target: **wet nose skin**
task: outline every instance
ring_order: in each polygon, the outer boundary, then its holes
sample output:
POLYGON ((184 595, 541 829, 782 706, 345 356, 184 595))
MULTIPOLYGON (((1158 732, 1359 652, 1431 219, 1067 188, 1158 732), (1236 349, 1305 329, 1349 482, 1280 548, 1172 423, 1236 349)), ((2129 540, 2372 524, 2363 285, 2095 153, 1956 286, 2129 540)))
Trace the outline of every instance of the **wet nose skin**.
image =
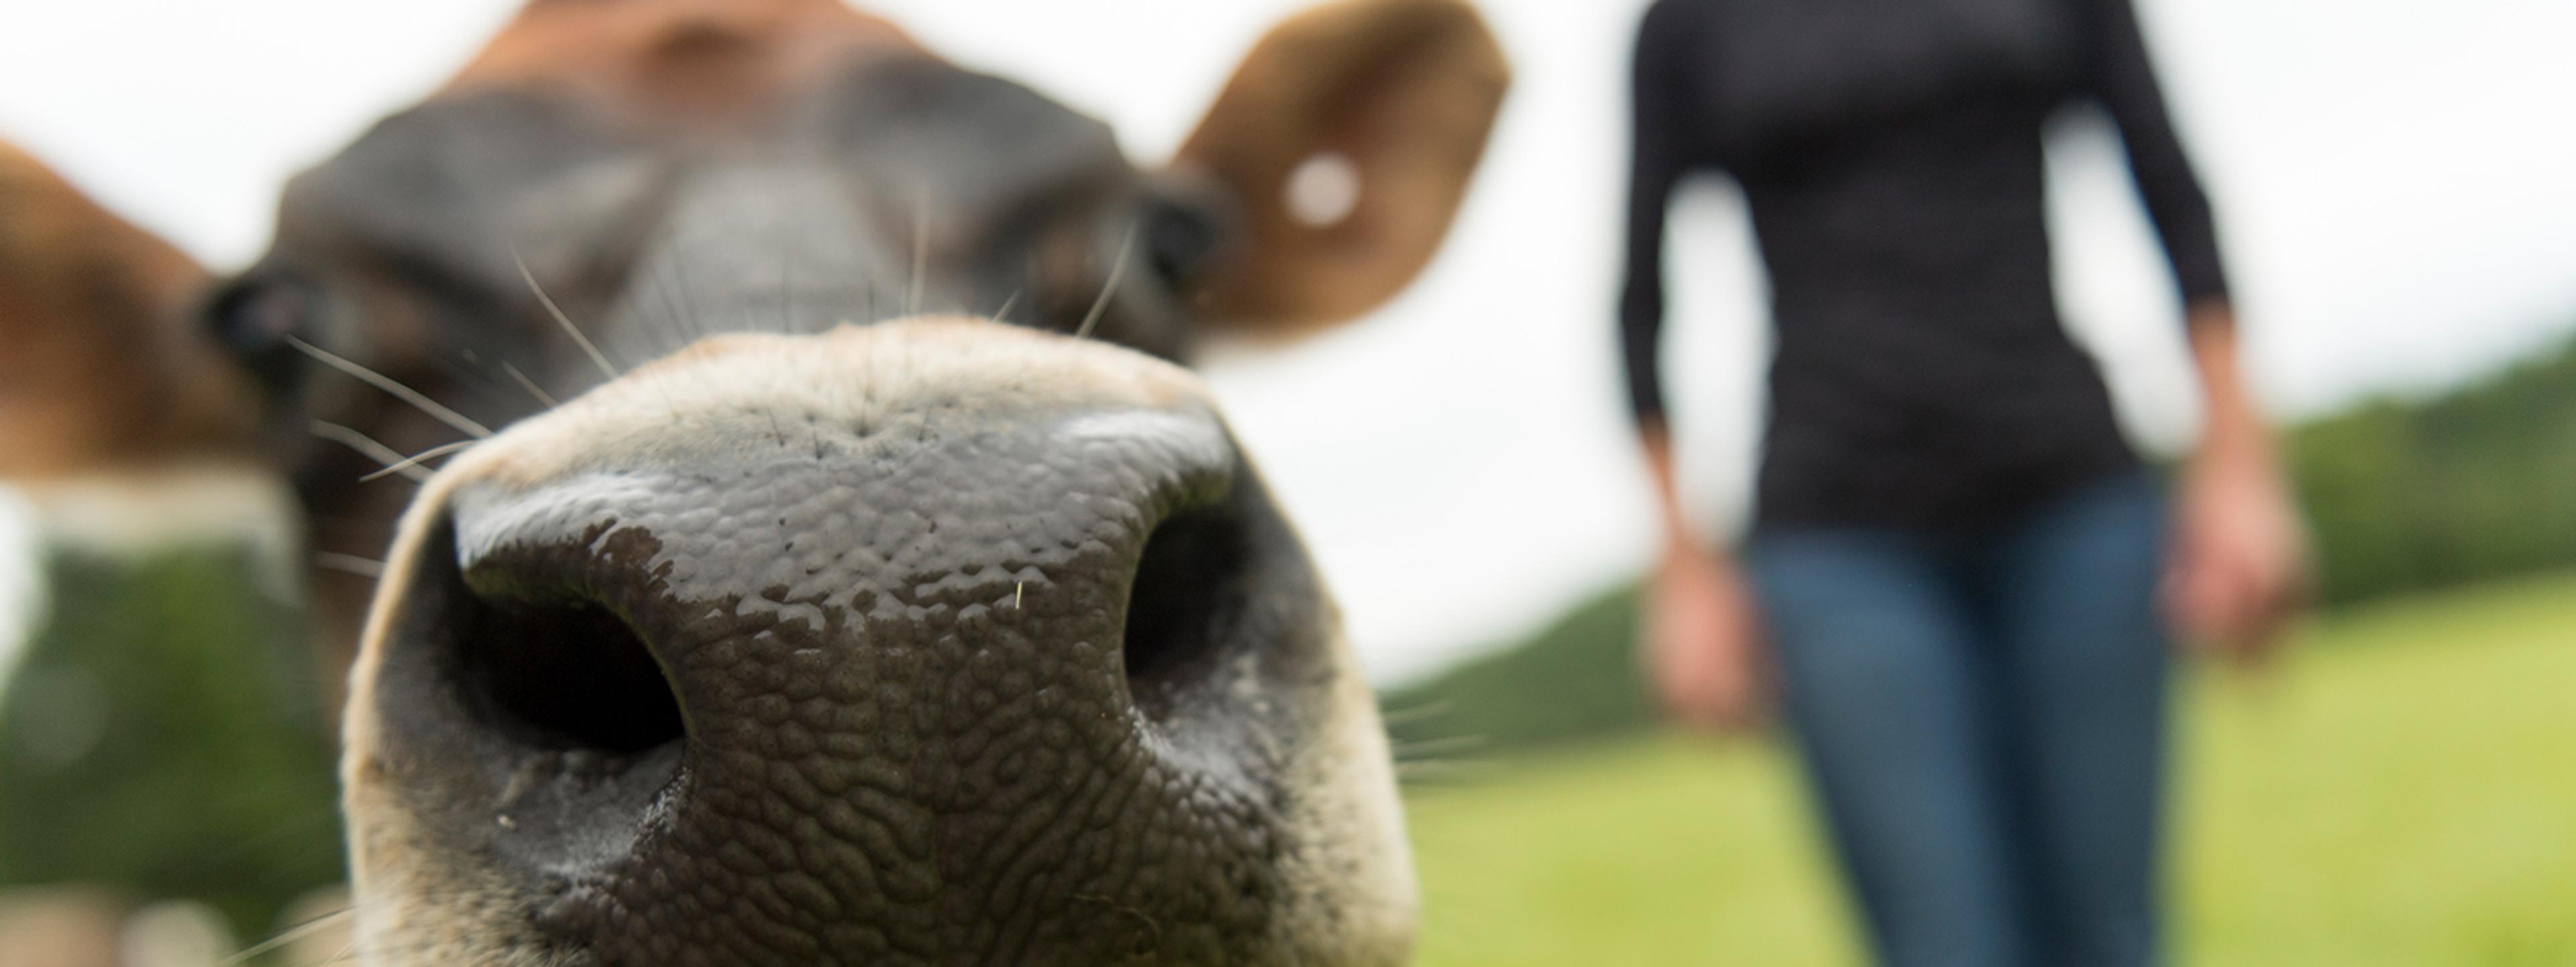
POLYGON ((449 488, 380 647, 373 785, 400 797, 420 836, 529 887, 527 929, 549 943, 604 964, 1215 963, 1245 960, 1278 902, 1279 816, 1290 808, 1279 759, 1325 703, 1330 626, 1307 562, 1214 417, 1196 402, 1059 401, 1008 408, 928 394, 841 409, 747 402, 729 412, 685 407, 647 444, 529 474, 500 461, 449 488))

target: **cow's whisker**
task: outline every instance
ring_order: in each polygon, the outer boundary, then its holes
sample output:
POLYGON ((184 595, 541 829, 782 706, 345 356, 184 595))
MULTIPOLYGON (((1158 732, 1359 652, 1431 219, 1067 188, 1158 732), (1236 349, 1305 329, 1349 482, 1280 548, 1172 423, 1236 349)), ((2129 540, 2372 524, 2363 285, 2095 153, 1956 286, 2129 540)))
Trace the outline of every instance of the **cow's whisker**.
POLYGON ((929 201, 927 188, 917 191, 913 227, 913 245, 911 273, 906 302, 906 315, 918 313, 922 303, 926 281, 929 241, 929 201))
POLYGON ((546 408, 551 409, 561 405, 557 399, 545 391, 515 366, 504 361, 501 366, 505 373, 521 386, 546 408))
POLYGON ((678 325, 684 329, 691 339, 701 338, 708 334, 697 316, 698 301, 689 282, 687 266, 689 261, 686 251, 685 232, 672 234, 671 250, 674 256, 663 263, 669 268, 669 281, 676 291, 678 311, 675 318, 678 325))
MULTIPOLYGON (((318 437, 342 444, 386 466, 398 465, 406 459, 404 455, 351 427, 314 419, 309 425, 310 431, 318 437)), ((430 478, 427 472, 416 466, 401 472, 415 482, 425 482, 430 478)))
POLYGON ((357 907, 350 905, 286 928, 264 940, 241 949, 218 962, 218 967, 235 967, 325 928, 339 920, 355 913, 357 907))
POLYGON ((1120 244, 1117 256, 1101 293, 1074 334, 1076 339, 1087 338, 1106 312, 1123 279, 1138 231, 1137 224, 1131 223, 1120 244))
POLYGON ((1393 745, 1393 753, 1399 761, 1456 752, 1461 752, 1480 748, 1486 744, 1486 737, 1479 735, 1459 735, 1399 743, 1393 745))
POLYGON ((314 565, 323 569, 372 579, 381 577, 385 567, 383 562, 358 556, 331 552, 315 552, 311 559, 314 565))
MULTIPOLYGON (((400 399, 450 427, 479 438, 488 438, 493 434, 490 429, 434 401, 405 385, 371 369, 310 344, 299 337, 286 336, 287 343, 299 351, 333 368, 370 384, 400 399)), ((393 459, 400 460, 398 453, 393 459)))
POLYGON ((779 288, 778 331, 785 334, 797 334, 800 328, 795 310, 794 278, 797 249, 792 245, 782 245, 779 288))
POLYGON ((700 335, 690 311, 687 290, 677 258, 659 263, 651 276, 654 292, 664 307, 664 324, 661 328, 677 344, 686 345, 700 335))
POLYGON ((422 467, 424 461, 460 452, 480 441, 467 440, 447 444, 425 450, 361 477, 360 482, 371 482, 388 476, 422 467))
POLYGON ((354 939, 343 946, 341 950, 314 967, 331 967, 338 964, 354 962, 360 943, 354 939))
POLYGON ((529 267, 514 248, 512 252, 513 261, 525 282, 546 311, 568 334, 608 379, 614 380, 623 375, 609 361, 596 345, 584 335, 568 316, 544 290, 529 267))

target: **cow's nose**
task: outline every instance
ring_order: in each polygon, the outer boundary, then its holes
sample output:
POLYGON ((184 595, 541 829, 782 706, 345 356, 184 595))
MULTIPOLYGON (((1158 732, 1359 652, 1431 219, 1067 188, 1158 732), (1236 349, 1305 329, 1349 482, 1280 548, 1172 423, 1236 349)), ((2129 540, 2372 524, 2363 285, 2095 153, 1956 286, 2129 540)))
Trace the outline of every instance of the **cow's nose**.
MULTIPOLYGON (((1264 508, 1244 507, 1235 451, 1216 422, 1199 414, 1112 410, 953 425, 914 413, 871 427, 781 427, 770 458, 587 475, 534 490, 465 487, 448 504, 460 568, 458 675, 485 699, 492 722, 534 741, 610 754, 638 754, 681 739, 710 756, 896 764, 952 719, 988 729, 1040 710, 1079 709, 1086 721, 1149 724, 1163 675, 1212 647, 1209 610, 1238 597, 1245 529, 1264 508), (863 750, 833 739, 864 734, 863 750)), ((1028 750, 1041 760, 1090 750, 1055 739, 1028 750)), ((989 777, 941 769, 963 783, 989 777)), ((768 793, 806 793, 792 782, 768 793)))
POLYGON ((1216 418, 1199 402, 1064 399, 1003 407, 935 394, 842 410, 685 412, 646 449, 564 437, 596 453, 526 453, 524 467, 496 457, 447 491, 401 581, 375 676, 380 754, 358 768, 411 772, 375 786, 440 789, 417 832, 539 885, 530 930, 607 963, 945 963, 1043 950, 1045 962, 1222 960, 1221 939, 1260 931, 1277 872, 1269 821, 1283 810, 1275 739, 1328 678, 1329 620, 1306 560, 1216 418), (724 432, 686 430, 703 416, 724 432))

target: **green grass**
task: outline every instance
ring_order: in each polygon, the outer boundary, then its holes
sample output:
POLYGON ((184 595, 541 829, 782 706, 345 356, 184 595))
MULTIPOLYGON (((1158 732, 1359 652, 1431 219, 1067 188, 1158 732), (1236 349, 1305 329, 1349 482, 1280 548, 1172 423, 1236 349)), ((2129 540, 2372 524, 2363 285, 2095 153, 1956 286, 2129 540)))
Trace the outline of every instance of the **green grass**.
MULTIPOLYGON (((2201 672, 2185 691, 2177 765, 2173 938, 2182 964, 2258 967, 2576 966, 2576 576, 2559 576, 2357 610, 2319 623, 2287 663, 2260 677, 2201 672)), ((1428 907, 1420 960, 1427 967, 1598 964, 1848 965, 1861 963, 1840 892, 1826 868, 1793 763, 1775 741, 1717 743, 1669 736, 1497 764, 1470 783, 1413 792, 1408 801, 1428 907)))
POLYGON ((174 549, 140 559, 109 558, 61 548, 47 550, 48 610, 13 675, 0 684, 0 888, 85 883, 109 884, 143 899, 186 897, 213 903, 244 936, 260 936, 293 899, 342 877, 332 744, 320 707, 320 683, 295 607, 261 588, 264 563, 245 547, 174 549))

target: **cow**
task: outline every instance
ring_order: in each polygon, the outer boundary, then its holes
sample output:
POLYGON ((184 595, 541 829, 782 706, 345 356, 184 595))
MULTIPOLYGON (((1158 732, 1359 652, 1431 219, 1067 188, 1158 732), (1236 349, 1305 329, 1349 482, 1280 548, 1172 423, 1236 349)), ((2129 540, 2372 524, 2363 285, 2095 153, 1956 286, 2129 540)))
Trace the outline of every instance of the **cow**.
POLYGON ((1460 0, 1344 0, 1292 17, 1259 41, 1168 165, 1134 165, 1105 125, 1016 83, 949 63, 889 21, 828 0, 532 0, 454 80, 289 184, 272 249, 211 299, 204 323, 259 386, 266 437, 282 450, 332 572, 314 578, 327 639, 353 641, 341 761, 359 961, 376 965, 1391 964, 1407 960, 1418 908, 1384 731, 1321 579, 1201 382, 1180 366, 1213 337, 1282 340, 1351 320, 1390 299, 1428 263, 1461 204, 1509 80, 1495 37, 1460 0))

